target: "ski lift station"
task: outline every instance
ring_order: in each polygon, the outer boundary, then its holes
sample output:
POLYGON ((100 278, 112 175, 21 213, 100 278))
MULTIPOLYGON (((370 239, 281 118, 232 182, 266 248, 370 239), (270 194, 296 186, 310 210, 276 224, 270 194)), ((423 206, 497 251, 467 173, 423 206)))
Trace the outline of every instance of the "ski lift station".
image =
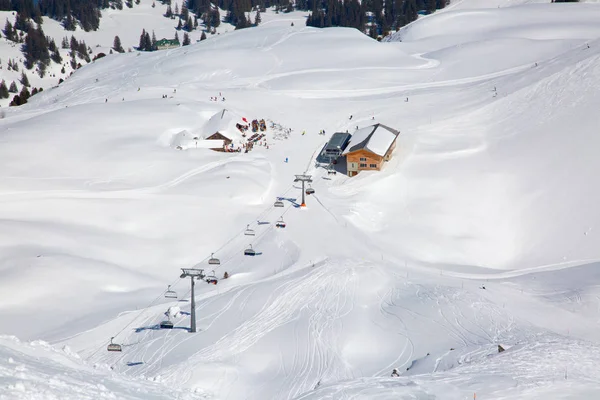
POLYGON ((329 162, 330 162, 340 157, 350 141, 351 137, 351 134, 342 132, 335 132, 331 138, 323 149, 321 155, 324 158, 329 162))
POLYGON ((338 132, 333 134, 329 142, 325 145, 316 161, 330 163, 330 170, 333 171, 334 169, 332 164, 336 164, 339 159, 345 159, 348 176, 352 177, 364 170, 371 170, 380 171, 384 163, 390 160, 400 132, 382 124, 376 124, 357 129, 353 134, 338 132))

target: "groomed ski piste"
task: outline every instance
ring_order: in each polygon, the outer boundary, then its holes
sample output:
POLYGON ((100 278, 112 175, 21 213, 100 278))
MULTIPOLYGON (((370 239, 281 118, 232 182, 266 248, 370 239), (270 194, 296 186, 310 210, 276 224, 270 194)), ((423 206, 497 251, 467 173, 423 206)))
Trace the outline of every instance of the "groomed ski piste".
POLYGON ((598 121, 600 69, 600 7, 596 4, 534 4, 475 9, 462 5, 422 18, 379 43, 350 28, 311 29, 296 14, 176 50, 108 56, 84 67, 57 88, 35 95, 25 107, 8 109, 0 124, 0 342, 0 399, 478 399, 590 399, 600 396, 598 330, 600 313, 598 147, 598 121), (378 172, 362 172, 357 176, 331 175, 314 161, 333 131, 353 131, 379 122, 400 131, 392 159, 378 172), (207 121, 224 108, 246 119, 267 119, 267 146, 256 146, 248 153, 221 153, 202 148, 176 149, 173 138, 183 131, 200 136, 207 121), (190 279, 180 279, 181 268, 202 268, 219 279, 218 284, 196 283, 197 333, 190 333, 190 279), (315 191, 302 208, 297 174, 311 174, 315 191), (111 336, 123 352, 107 352, 111 336), (158 328, 169 314, 174 329, 158 328), (221 265, 211 267, 207 261, 214 252, 221 265), (164 298, 169 284, 178 298, 164 298), (250 244, 258 255, 243 256, 250 244), (274 227, 280 217, 287 223, 284 229, 274 227), (247 225, 256 235, 244 235, 247 225))

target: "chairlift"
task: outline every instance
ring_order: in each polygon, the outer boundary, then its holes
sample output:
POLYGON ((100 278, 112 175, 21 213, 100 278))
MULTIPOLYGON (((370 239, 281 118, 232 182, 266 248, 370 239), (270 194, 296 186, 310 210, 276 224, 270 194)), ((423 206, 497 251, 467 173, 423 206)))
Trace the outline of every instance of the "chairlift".
POLYGON ((276 227, 279 228, 284 228, 286 227, 286 223, 284 221, 282 216, 276 223, 276 227))
POLYGON ((309 187, 307 188, 305 193, 308 195, 314 194, 315 192, 315 191, 309 184, 309 187))
POLYGON ((218 282, 218 280, 215 274, 215 271, 213 270, 211 275, 207 275, 205 278, 205 280, 208 284, 212 284, 216 285, 218 282))
POLYGON ((176 299, 177 297, 177 296, 176 292, 170 289, 171 288, 171 284, 170 286, 169 284, 168 289, 165 293, 165 298, 172 298, 176 299))
POLYGON ((274 202, 274 207, 284 207, 284 203, 280 200, 276 200, 275 204, 274 202))
POLYGON ((110 340, 111 342, 107 347, 107 351, 111 351, 120 352, 122 351, 122 348, 120 344, 117 344, 113 343, 114 336, 113 338, 112 336, 110 340))
POLYGON ((247 256, 255 256, 256 254, 255 250, 251 247, 253 246, 251 245, 248 246, 250 247, 244 250, 244 255, 247 256))
POLYGON ((208 264, 211 265, 220 265, 220 261, 219 259, 214 257, 214 252, 213 254, 212 252, 211 257, 208 261, 208 264))
POLYGON ((160 322, 160 329, 173 329, 174 325, 170 320, 167 320, 160 322))
POLYGON ((245 232, 243 233, 246 235, 251 236, 255 236, 255 231, 251 229, 250 228, 248 224, 247 227, 247 228, 245 232))

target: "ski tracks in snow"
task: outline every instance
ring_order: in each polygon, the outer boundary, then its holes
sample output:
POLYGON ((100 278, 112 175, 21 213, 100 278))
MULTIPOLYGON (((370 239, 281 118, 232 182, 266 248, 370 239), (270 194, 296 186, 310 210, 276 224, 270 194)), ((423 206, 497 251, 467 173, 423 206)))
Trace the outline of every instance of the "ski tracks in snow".
POLYGON ((343 328, 341 319, 353 309, 353 302, 349 300, 357 285, 357 276, 352 273, 352 267, 345 265, 335 265, 325 264, 316 269, 312 268, 300 277, 286 282, 275 288, 261 310, 213 344, 200 350, 180 365, 174 365, 166 369, 161 375, 172 384, 183 385, 190 380, 193 375, 194 365, 212 363, 219 363, 233 358, 249 349, 271 332, 299 318, 304 314, 309 313, 307 333, 296 332, 296 337, 302 338, 306 337, 309 348, 294 353, 304 358, 294 357, 292 368, 281 367, 286 376, 281 385, 280 394, 292 397, 312 388, 324 374, 335 374, 347 378, 350 374, 344 368, 336 346, 336 337, 343 328), (332 363, 336 363, 336 368, 332 368, 332 363))

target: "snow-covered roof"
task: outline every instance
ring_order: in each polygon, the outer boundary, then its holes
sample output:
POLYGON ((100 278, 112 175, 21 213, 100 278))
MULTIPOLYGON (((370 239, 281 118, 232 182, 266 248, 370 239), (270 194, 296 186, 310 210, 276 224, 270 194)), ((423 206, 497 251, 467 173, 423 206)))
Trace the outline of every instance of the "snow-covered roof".
POLYGON ((202 128, 202 137, 207 138, 218 132, 229 139, 235 142, 238 142, 242 140, 242 132, 235 126, 238 124, 246 126, 248 125, 241 116, 227 109, 223 109, 211 117, 202 128))
POLYGON ((384 125, 380 124, 376 124, 358 130, 353 134, 347 147, 343 154, 343 155, 360 150, 366 150, 383 157, 387 152, 400 132, 384 125))

